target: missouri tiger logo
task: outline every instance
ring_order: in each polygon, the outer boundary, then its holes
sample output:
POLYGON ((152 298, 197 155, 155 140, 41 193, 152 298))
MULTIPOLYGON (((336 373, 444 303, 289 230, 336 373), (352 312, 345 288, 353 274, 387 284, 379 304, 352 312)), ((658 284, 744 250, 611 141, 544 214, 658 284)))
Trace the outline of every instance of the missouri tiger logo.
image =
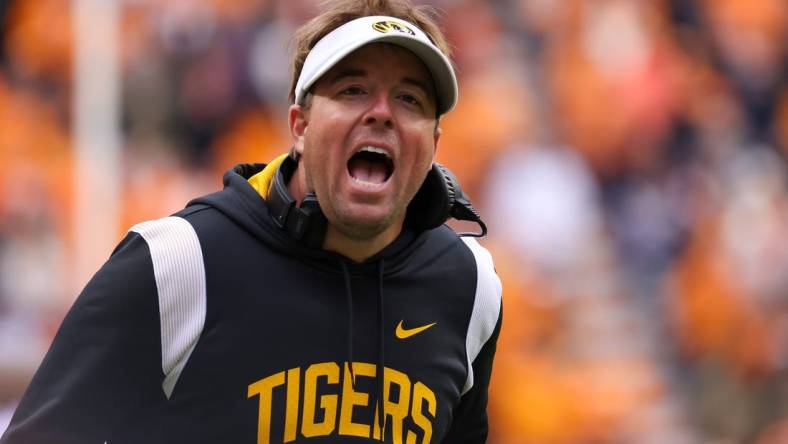
POLYGON ((413 35, 415 36, 415 32, 409 27, 403 23, 394 21, 380 21, 373 24, 372 27, 377 31, 383 33, 388 33, 392 31, 413 35))

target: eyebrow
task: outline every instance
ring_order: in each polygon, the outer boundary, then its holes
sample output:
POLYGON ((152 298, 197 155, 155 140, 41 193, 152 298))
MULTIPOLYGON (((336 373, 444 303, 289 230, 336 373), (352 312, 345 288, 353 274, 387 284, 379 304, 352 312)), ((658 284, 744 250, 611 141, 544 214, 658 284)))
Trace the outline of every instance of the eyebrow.
POLYGON ((431 87, 426 83, 420 80, 407 77, 402 80, 403 83, 415 86, 423 91, 428 97, 432 98, 436 96, 435 92, 434 87, 431 87))
POLYGON ((334 75, 329 78, 329 83, 335 83, 345 78, 352 77, 363 77, 367 76, 367 71, 360 69, 352 68, 348 68, 340 71, 337 71, 334 75))

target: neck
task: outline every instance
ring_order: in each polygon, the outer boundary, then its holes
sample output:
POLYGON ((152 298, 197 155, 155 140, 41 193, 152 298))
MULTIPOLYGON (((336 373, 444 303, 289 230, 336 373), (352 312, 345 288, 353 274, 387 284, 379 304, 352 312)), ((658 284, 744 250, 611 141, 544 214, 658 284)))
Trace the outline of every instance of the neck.
POLYGON ((358 239, 347 236, 329 223, 323 247, 326 250, 333 251, 349 258, 357 262, 361 262, 376 254, 396 239, 402 228, 402 220, 398 223, 394 223, 384 231, 371 239, 358 239))
POLYGON ((292 176, 287 184, 288 191, 292 198, 296 200, 296 206, 299 206, 306 195, 306 186, 304 174, 304 170, 299 162, 296 166, 296 168, 292 176))

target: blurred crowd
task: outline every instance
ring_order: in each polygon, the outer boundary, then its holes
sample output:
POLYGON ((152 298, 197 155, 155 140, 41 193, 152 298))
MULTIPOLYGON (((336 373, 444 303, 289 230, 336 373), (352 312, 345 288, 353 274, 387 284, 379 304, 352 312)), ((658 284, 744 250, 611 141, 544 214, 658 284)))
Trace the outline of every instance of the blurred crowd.
MULTIPOLYGON (((490 395, 491 444, 788 444, 788 3, 781 0, 435 0, 441 22, 453 44, 460 85, 459 107, 445 118, 437 159, 454 171, 492 229, 483 243, 493 252, 504 287, 504 319, 490 395)), ((122 0, 119 26, 122 81, 122 167, 113 173, 122 184, 119 238, 135 222, 162 217, 180 209, 191 197, 220 188, 221 174, 237 162, 265 162, 288 149, 286 118, 290 35, 318 7, 314 0, 122 0)), ((69 0, 0 0, 0 432, 74 296, 68 281, 73 274, 73 32, 69 0)))

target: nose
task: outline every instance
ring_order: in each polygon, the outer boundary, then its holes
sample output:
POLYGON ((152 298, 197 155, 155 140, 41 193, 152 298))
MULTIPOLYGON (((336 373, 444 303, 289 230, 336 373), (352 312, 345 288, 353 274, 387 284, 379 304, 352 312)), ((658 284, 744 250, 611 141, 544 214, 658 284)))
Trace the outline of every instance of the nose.
POLYGON ((364 117, 364 122, 368 125, 380 125, 389 128, 393 128, 393 115, 391 105, 387 94, 375 94, 364 117))

